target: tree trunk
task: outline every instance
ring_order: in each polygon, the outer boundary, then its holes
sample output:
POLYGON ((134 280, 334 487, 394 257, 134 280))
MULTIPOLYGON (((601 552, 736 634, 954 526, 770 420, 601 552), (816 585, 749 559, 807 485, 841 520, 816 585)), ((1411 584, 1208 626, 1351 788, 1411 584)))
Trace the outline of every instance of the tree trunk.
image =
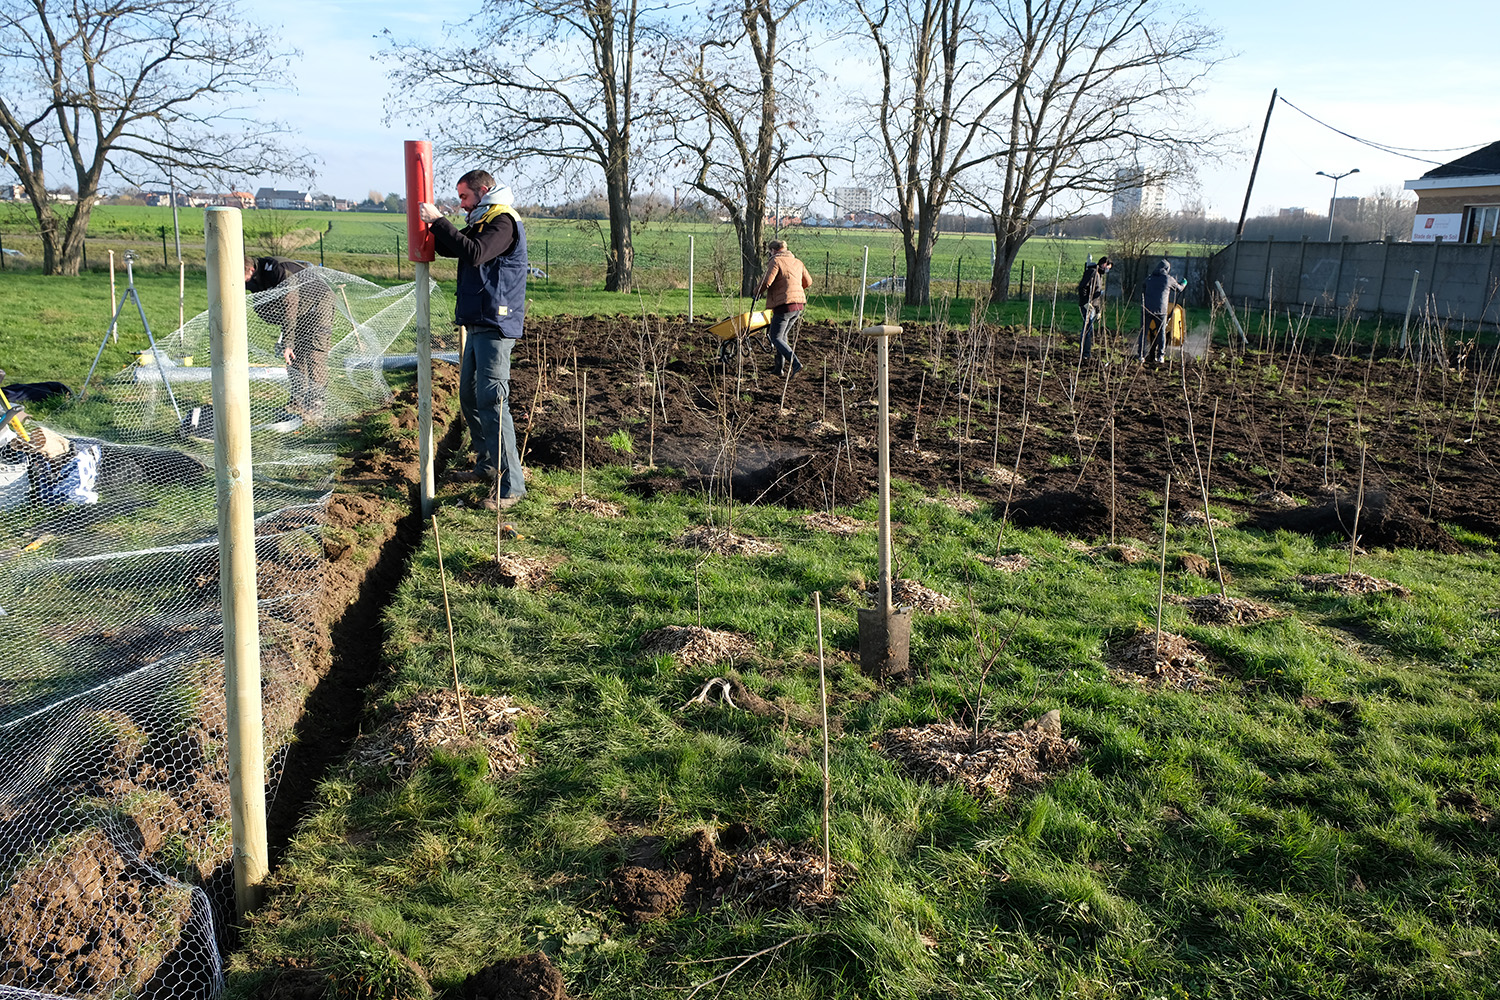
POLYGON ((633 248, 630 212, 631 204, 628 168, 628 153, 617 150, 606 173, 606 180, 610 228, 610 247, 606 263, 605 291, 628 292, 632 289, 633 273, 633 248))
POLYGON ((742 265, 740 295, 749 297, 762 277, 764 266, 764 254, 762 249, 764 240, 764 198, 751 193, 747 199, 746 211, 743 225, 739 228, 741 261, 742 265))
POLYGON ((63 230, 58 273, 69 276, 75 276, 79 274, 82 264, 84 242, 94 200, 90 198, 81 198, 63 230))
POLYGON ((935 240, 935 219, 924 207, 917 219, 917 239, 914 247, 909 241, 904 245, 906 265, 905 296, 904 301, 906 305, 923 306, 930 302, 931 261, 935 240))
MULTIPOLYGON (((995 261, 991 281, 991 299, 998 302, 1006 300, 1009 294, 1016 259, 1025 239, 1007 239, 1003 234, 1003 230, 997 221, 995 227, 995 261)), ((1024 272, 1020 277, 1023 284, 1027 280, 1024 272)))

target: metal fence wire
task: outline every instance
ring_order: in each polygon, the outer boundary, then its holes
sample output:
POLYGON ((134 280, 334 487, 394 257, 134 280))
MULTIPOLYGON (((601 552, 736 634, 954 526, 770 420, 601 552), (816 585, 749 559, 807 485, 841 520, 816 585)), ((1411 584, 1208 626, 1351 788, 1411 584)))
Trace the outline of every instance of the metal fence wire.
MULTIPOLYGON (((7 762, 0 783, 0 997, 84 996, 211 997, 220 990, 225 932, 233 907, 229 790, 207 314, 157 334, 137 366, 113 375, 41 422, 25 421, 32 443, 13 440, 0 449, 0 758, 7 762)), ((314 679, 314 615, 326 565, 320 534, 332 479, 336 439, 356 417, 390 396, 384 372, 388 350, 412 350, 413 286, 383 288, 347 273, 314 268, 250 301, 254 493, 265 730, 271 792, 303 699, 314 679), (284 346, 325 344, 326 355, 288 366, 284 346)))

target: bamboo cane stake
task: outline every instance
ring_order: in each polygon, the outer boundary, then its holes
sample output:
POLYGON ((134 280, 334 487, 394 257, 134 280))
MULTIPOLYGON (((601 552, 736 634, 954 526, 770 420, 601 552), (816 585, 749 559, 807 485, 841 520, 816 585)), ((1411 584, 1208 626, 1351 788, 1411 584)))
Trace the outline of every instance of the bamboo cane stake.
POLYGON ((1171 478, 1169 473, 1165 482, 1163 502, 1163 523, 1159 565, 1159 577, 1158 598, 1156 606, 1156 625, 1155 646, 1153 652, 1154 657, 1159 655, 1161 643, 1161 631, 1162 607, 1164 600, 1164 585, 1168 524, 1168 516, 1171 478))
POLYGON ((462 730, 467 734, 468 730, 456 656, 456 647, 445 571, 443 561, 438 518, 435 512, 432 516, 432 525, 436 550, 447 625, 447 631, 455 695, 457 699, 462 730))
POLYGON ((819 690, 822 720, 823 755, 822 760, 823 782, 823 807, 822 822, 823 844, 823 889, 825 893, 829 890, 831 875, 830 821, 831 797, 831 785, 829 761, 829 746, 824 636, 819 592, 815 591, 813 596, 818 635, 819 659, 819 690))

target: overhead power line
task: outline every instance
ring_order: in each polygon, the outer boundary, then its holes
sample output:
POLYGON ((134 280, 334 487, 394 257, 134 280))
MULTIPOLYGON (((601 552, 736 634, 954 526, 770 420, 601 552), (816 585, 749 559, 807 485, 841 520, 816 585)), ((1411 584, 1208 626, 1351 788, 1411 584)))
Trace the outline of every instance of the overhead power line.
POLYGON ((1409 154, 1415 153, 1450 153, 1478 149, 1479 145, 1473 145, 1443 149, 1419 149, 1395 146, 1366 139, 1352 134, 1317 118, 1294 104, 1283 97, 1279 97, 1279 101, 1318 124, 1340 135, 1362 144, 1389 154, 1421 162, 1439 165, 1443 162, 1409 154))

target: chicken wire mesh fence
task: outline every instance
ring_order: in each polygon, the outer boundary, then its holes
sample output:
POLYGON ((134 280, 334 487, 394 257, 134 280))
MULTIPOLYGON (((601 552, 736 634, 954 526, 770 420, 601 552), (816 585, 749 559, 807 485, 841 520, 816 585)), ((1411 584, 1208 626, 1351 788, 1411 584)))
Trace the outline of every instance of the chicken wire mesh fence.
MULTIPOLYGON (((156 338, 136 364, 35 423, 0 449, 0 758, 7 762, 0 783, 0 996, 92 996, 210 997, 220 986, 225 927, 233 913, 230 819, 208 321, 206 313, 156 338)), ((252 298, 248 314, 258 601, 265 739, 270 795, 304 696, 316 680, 316 606, 325 566, 320 527, 333 475, 336 441, 356 416, 387 400, 391 350, 412 350, 413 285, 385 288, 341 272, 312 268, 252 298)))

